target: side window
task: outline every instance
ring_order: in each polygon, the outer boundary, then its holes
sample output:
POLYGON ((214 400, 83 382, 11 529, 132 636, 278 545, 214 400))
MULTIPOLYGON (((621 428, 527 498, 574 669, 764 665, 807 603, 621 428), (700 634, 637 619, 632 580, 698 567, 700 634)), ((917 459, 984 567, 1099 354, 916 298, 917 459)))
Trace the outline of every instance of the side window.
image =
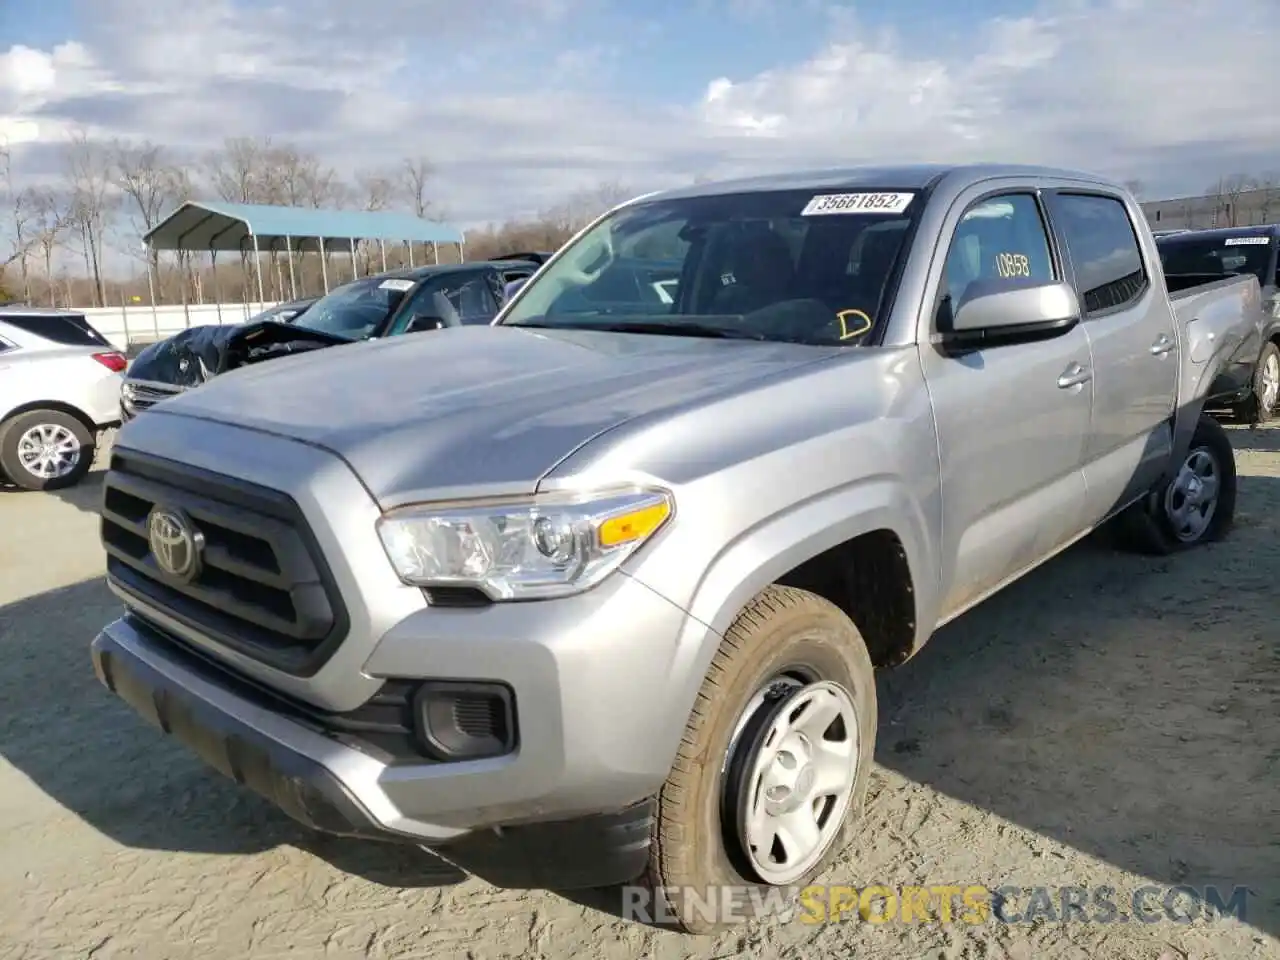
POLYGON ((1115 198, 1097 195, 1059 194, 1054 203, 1054 220, 1060 231, 1073 265, 1085 312, 1091 314, 1123 307, 1141 298, 1149 284, 1136 234, 1124 204, 1115 198))
POLYGON ((1030 194, 1006 194, 985 199, 971 206, 962 217, 953 237, 945 265, 944 284, 952 310, 962 302, 971 283, 980 280, 1019 282, 1035 281, 1050 283, 1056 279, 1046 230, 1036 198, 1030 194))
POLYGON ((506 303, 508 296, 507 292, 510 285, 518 281, 525 281, 535 272, 529 268, 518 268, 504 271, 500 273, 495 272, 488 274, 490 286, 499 308, 506 303))
POLYGON ((484 274, 465 277, 460 284, 447 287, 444 292, 457 311, 463 323, 490 320, 497 310, 497 304, 484 274))
POLYGON ((35 315, 31 316, 11 315, 5 318, 12 326, 56 344, 66 346, 110 346, 109 342, 94 330, 82 316, 62 315, 35 315))

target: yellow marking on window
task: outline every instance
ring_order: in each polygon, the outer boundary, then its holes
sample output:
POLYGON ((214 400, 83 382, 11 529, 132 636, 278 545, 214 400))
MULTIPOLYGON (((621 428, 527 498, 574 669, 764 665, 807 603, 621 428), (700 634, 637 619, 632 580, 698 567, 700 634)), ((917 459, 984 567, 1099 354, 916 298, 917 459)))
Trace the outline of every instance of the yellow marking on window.
POLYGON ((846 309, 838 312, 837 317, 841 326, 840 341, 854 338, 863 335, 871 329, 873 322, 866 312, 855 309, 846 309))
POLYGON ((1001 278, 1007 279, 1021 277, 1030 278, 1031 274, 1028 256, 1022 254, 1004 252, 996 254, 995 258, 997 272, 1001 278))

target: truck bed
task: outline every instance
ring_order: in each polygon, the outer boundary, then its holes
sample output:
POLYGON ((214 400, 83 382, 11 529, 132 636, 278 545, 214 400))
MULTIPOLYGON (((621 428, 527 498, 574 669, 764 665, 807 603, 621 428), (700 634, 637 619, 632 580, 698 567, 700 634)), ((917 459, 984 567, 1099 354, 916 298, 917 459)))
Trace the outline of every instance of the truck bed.
POLYGON ((1187 355, 1190 362, 1184 365, 1184 381, 1180 389, 1181 401, 1207 394, 1210 400, 1249 381, 1261 345, 1264 317, 1261 308, 1261 292, 1256 277, 1247 274, 1185 285, 1173 293, 1173 286, 1190 279, 1192 275, 1177 275, 1165 279, 1170 289, 1170 302, 1187 342, 1187 355), (1219 371, 1217 382, 1210 384, 1200 382, 1207 370, 1219 371), (1208 362, 1219 356, 1227 358, 1222 364, 1208 362))

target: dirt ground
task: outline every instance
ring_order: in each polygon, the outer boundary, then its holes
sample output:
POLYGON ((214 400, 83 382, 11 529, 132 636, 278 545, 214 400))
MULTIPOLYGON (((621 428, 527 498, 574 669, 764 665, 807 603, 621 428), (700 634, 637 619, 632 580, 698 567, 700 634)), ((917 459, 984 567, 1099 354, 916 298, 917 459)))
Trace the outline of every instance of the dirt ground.
POLYGON ((1112 886, 1120 902, 1144 885, 1249 886, 1246 921, 962 925, 774 922, 702 940, 655 930, 553 893, 497 890, 420 853, 313 837, 146 726, 96 684, 86 653, 89 640, 120 609, 102 584, 93 483, 58 496, 0 492, 0 958, 411 958, 723 958, 740 955, 786 958, 993 960, 1280 958, 1280 517, 1280 429, 1232 429, 1242 474, 1236 531, 1227 541, 1168 560, 1119 555, 1091 542, 1075 548, 944 630, 918 658, 881 680, 878 764, 861 835, 823 880, 834 883, 1112 886))

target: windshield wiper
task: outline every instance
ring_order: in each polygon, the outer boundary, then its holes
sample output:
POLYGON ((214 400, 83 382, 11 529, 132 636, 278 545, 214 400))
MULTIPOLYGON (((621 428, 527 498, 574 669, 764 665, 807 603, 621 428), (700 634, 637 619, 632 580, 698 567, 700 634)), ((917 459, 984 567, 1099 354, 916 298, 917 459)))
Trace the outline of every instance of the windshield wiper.
POLYGON ((694 337, 764 341, 769 339, 763 334, 737 328, 723 327, 689 321, 660 322, 656 321, 610 321, 599 320, 567 324, 559 324, 543 321, 532 321, 510 324, 510 326, 520 327, 566 330, 583 330, 694 337))

